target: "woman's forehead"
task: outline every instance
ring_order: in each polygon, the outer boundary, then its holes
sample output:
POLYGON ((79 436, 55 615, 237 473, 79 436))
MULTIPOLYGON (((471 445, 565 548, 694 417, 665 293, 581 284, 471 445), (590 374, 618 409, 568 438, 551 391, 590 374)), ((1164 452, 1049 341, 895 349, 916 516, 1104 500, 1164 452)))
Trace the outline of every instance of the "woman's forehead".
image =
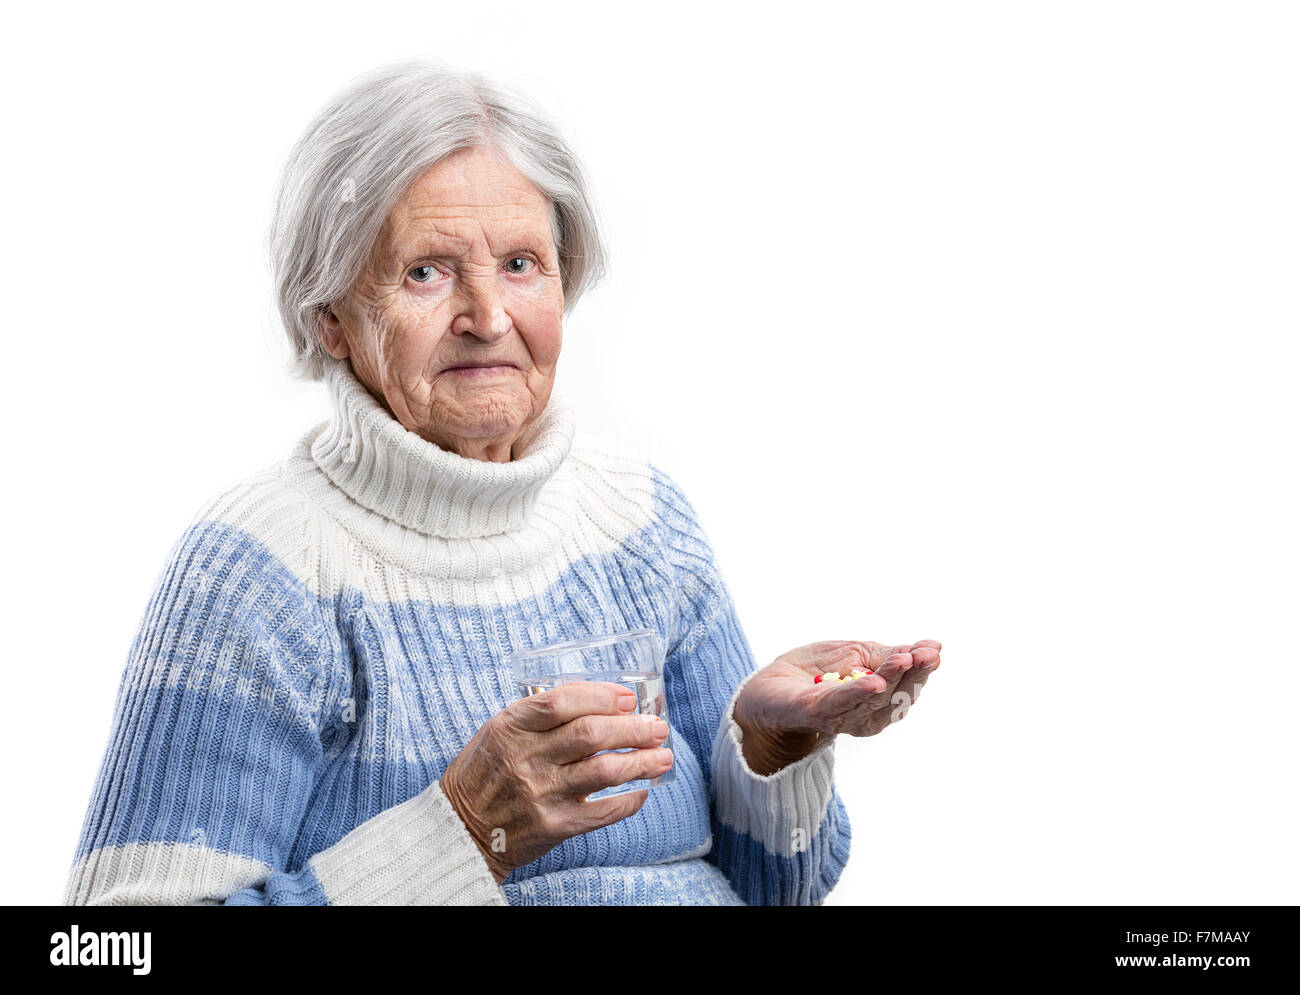
POLYGON ((539 243, 537 249, 549 243, 552 234, 549 202, 537 188, 508 164, 483 159, 471 164, 444 161, 424 173, 401 197, 387 218, 383 231, 392 249, 462 254, 469 251, 472 244, 485 236, 491 245, 499 242, 523 243, 539 243))

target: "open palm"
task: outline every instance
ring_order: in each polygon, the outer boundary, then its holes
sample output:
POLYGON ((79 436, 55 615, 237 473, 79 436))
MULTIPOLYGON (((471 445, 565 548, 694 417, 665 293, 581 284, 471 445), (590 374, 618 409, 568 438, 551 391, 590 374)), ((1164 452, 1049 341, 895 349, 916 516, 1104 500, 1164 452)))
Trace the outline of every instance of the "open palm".
POLYGON ((941 643, 932 639, 893 647, 870 641, 822 641, 786 652, 748 681, 737 700, 734 714, 738 723, 776 735, 785 733, 872 736, 903 717, 931 673, 939 666, 941 643), (834 671, 847 677, 854 668, 872 670, 872 675, 844 683, 813 683, 816 674, 834 671))

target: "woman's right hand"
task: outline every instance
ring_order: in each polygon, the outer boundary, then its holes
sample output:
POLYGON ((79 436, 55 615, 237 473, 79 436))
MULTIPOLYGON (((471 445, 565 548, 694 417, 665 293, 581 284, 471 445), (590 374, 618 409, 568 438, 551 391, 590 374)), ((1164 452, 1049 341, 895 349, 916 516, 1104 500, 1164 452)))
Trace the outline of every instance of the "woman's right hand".
POLYGON ((636 697, 624 687, 612 683, 574 682, 514 702, 489 719, 450 763, 439 782, 442 791, 463 820, 500 885, 512 869, 535 860, 564 840, 617 822, 640 810, 648 794, 646 789, 588 802, 586 795, 630 780, 656 777, 672 767, 671 752, 657 748, 667 737, 667 724, 654 716, 635 714, 636 697), (592 754, 633 747, 633 752, 592 754))

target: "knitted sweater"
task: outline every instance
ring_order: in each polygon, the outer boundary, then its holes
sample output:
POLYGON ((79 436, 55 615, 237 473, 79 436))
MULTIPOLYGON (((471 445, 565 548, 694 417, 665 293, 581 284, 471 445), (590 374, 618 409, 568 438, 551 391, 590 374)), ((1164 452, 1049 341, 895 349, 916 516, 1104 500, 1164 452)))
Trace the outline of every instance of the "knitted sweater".
POLYGON ((620 446, 576 432, 572 408, 555 389, 528 451, 504 465, 460 457, 407 430, 371 396, 344 361, 327 373, 333 416, 307 431, 287 458, 241 481, 203 506, 172 548, 130 649, 111 729, 63 900, 70 904, 819 904, 839 878, 850 848, 848 816, 833 783, 833 739, 771 777, 754 774, 744 760, 731 706, 756 662, 695 510, 669 475, 620 446), (666 650, 665 691, 676 778, 653 789, 635 816, 565 841, 497 884, 468 831, 438 785, 442 773, 483 722, 518 697, 505 658, 514 648, 637 628, 653 628, 666 650))

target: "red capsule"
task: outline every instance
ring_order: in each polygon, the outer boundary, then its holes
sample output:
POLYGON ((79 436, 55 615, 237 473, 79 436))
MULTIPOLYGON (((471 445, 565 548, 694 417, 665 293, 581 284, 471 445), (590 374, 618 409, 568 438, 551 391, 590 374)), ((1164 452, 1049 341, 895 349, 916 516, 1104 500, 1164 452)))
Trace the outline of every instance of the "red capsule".
POLYGON ((821 674, 814 675, 814 683, 821 683, 823 678, 821 674))

